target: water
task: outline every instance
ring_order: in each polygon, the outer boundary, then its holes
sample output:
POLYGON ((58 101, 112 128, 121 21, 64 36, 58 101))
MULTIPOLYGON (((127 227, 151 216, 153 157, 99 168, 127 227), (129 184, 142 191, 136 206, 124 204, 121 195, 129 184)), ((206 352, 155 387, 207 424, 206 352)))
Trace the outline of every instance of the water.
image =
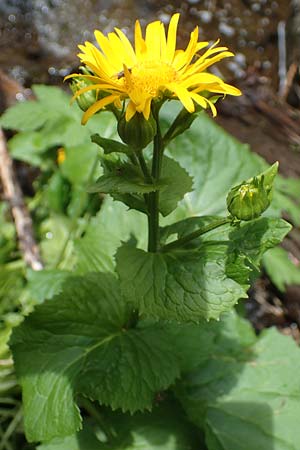
POLYGON ((230 79, 245 77, 247 68, 251 67, 263 77, 277 83, 277 42, 276 34, 278 21, 286 21, 289 13, 289 4, 286 0, 192 0, 167 2, 152 0, 141 1, 133 0, 0 0, 0 67, 23 85, 28 85, 33 82, 60 82, 63 77, 77 66, 77 44, 89 40, 93 40, 93 30, 97 28, 105 32, 111 31, 115 25, 120 27, 131 37, 132 26, 136 18, 142 18, 141 22, 145 23, 158 18, 167 23, 174 12, 181 12, 181 24, 179 38, 180 45, 185 45, 195 25, 200 26, 200 40, 215 40, 221 37, 221 43, 230 47, 236 54, 234 58, 218 65, 220 72, 230 79))

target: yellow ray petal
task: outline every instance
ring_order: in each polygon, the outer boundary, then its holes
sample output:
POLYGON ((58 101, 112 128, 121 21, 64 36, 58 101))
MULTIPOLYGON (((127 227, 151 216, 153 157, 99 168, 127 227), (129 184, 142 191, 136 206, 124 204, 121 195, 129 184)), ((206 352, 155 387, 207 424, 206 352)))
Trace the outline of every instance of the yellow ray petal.
POLYGON ((206 101, 210 107, 210 108, 212 112, 214 118, 217 114, 217 111, 215 105, 208 99, 206 99, 206 101))
POLYGON ((135 23, 135 51, 138 59, 142 59, 146 52, 146 44, 142 36, 142 32, 140 24, 141 23, 137 20, 135 23))
POLYGON ((104 91, 107 90, 111 92, 112 90, 112 89, 111 85, 100 84, 96 84, 94 85, 90 85, 80 89, 74 94, 71 100, 71 103, 73 103, 75 99, 86 92, 94 90, 104 91))
POLYGON ((191 98, 191 96, 188 90, 181 86, 175 83, 171 83, 167 85, 166 84, 166 88, 175 93, 175 94, 181 102, 186 109, 191 113, 195 110, 194 104, 191 98))
POLYGON ((145 102, 143 110, 143 114, 145 119, 148 120, 150 115, 151 110, 151 106, 152 98, 148 98, 145 102))
POLYGON ((167 62, 172 62, 175 54, 176 44, 177 28, 180 15, 178 13, 173 15, 170 21, 168 30, 167 41, 167 49, 166 51, 167 55, 167 59, 166 57, 167 62))
POLYGON ((199 33, 198 27, 196 27, 190 36, 190 40, 188 45, 185 51, 175 56, 173 63, 173 66, 177 69, 175 70, 180 70, 183 66, 187 66, 190 63, 194 56, 196 52, 197 44, 199 33))
POLYGON ((156 21, 151 23, 147 26, 146 31, 145 39, 147 50, 147 59, 151 60, 160 59, 161 55, 160 53, 161 51, 161 23, 158 21, 156 21))
POLYGON ((115 73, 120 71, 122 66, 122 57, 111 44, 108 38, 103 35, 99 30, 96 30, 94 34, 95 34, 96 39, 102 51, 103 55, 101 55, 101 60, 103 61, 105 56, 106 61, 105 62, 109 61, 109 66, 113 67, 113 70, 110 71, 110 73, 115 72, 115 73))
POLYGON ((165 61, 167 57, 167 42, 166 37, 165 28, 163 23, 160 23, 160 40, 161 46, 160 50, 161 58, 162 61, 165 61))
POLYGON ((125 61, 126 64, 130 67, 135 64, 137 60, 136 55, 130 42, 127 37, 120 29, 116 28, 115 29, 115 30, 119 37, 125 51, 127 62, 125 61))
MULTIPOLYGON (((235 55, 231 52, 223 52, 223 53, 216 55, 213 57, 206 60, 206 61, 199 65, 195 64, 194 71, 201 71, 201 72, 207 69, 207 68, 225 58, 234 56, 235 55)), ((192 68, 191 66, 191 70, 186 72, 188 73, 192 72, 192 68)))
POLYGON ((193 92, 190 92, 190 95, 193 100, 199 105, 203 108, 206 109, 207 105, 206 99, 198 94, 193 92))
POLYGON ((198 73, 190 76, 183 80, 182 79, 181 85, 186 88, 190 88, 197 85, 201 84, 202 85, 206 85, 218 83, 222 83, 222 80, 217 76, 209 73, 203 72, 202 73, 198 73))
POLYGON ((126 109, 125 120, 128 122, 136 113, 136 106, 134 102, 130 101, 129 102, 126 109))
POLYGON ((119 98, 119 95, 110 95, 100 100, 95 103, 89 108, 87 110, 83 116, 81 122, 84 126, 89 119, 89 118, 97 112, 104 108, 106 106, 112 103, 119 98))

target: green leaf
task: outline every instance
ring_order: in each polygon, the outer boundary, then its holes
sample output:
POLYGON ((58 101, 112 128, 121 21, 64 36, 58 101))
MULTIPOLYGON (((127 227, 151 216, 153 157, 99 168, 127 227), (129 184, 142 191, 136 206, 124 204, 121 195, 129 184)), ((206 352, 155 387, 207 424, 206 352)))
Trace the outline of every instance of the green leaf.
MULTIPOLYGON (((180 384, 178 390, 178 395, 191 420, 197 425, 205 429, 207 446, 209 450, 255 450, 259 448, 266 450, 298 450, 300 434, 297 418, 300 412, 299 402, 300 394, 300 383, 298 377, 293 376, 300 371, 300 359, 299 349, 293 340, 280 334, 274 329, 263 332, 256 345, 240 347, 239 351, 235 354, 224 349, 223 342, 227 340, 219 341, 210 357, 187 375, 180 384)), ((234 344, 232 343, 226 347, 231 349, 234 344)))
MULTIPOLYGON (((220 228, 210 231, 186 245, 186 248, 193 248, 198 247, 204 242, 218 241, 219 242, 230 241, 231 247, 238 252, 246 256, 251 262, 257 266, 259 264, 263 254, 269 249, 277 245, 281 242, 291 229, 291 225, 287 222, 281 219, 268 218, 264 217, 248 222, 243 222, 238 226, 224 225, 220 228)), ((171 235, 181 238, 218 220, 219 218, 215 216, 202 216, 204 217, 186 219, 163 228, 161 233, 164 243, 171 235)))
POLYGON ((164 156, 162 163, 162 169, 161 180, 165 187, 162 188, 160 192, 160 212, 165 216, 169 214, 176 208, 178 203, 184 196, 188 192, 192 191, 193 179, 189 175, 187 171, 180 166, 175 160, 164 156))
POLYGON ((34 100, 23 102, 15 105, 6 110, 4 114, 2 115, 0 120, 0 124, 3 128, 16 130, 21 131, 31 131, 36 130, 44 125, 47 120, 51 117, 51 111, 45 109, 43 105, 38 102, 34 100))
POLYGON ((112 272, 115 270, 115 254, 122 241, 125 242, 131 237, 137 240, 137 245, 145 249, 147 236, 147 220, 145 216, 133 210, 128 211, 125 205, 117 201, 113 201, 111 197, 106 197, 100 211, 96 217, 92 219, 83 238, 79 239, 75 241, 75 252, 77 259, 77 272, 84 273, 93 271, 112 272))
POLYGON ((105 446, 100 442, 95 433, 92 425, 86 420, 84 423, 83 429, 77 433, 63 438, 56 438, 52 440, 49 443, 45 443, 37 447, 37 450, 98 450, 105 449, 105 446))
POLYGON ((66 157, 64 161, 60 166, 60 169, 65 178, 67 178, 72 184, 76 185, 80 184, 84 184, 88 182, 96 164, 97 164, 98 160, 98 152, 96 147, 92 144, 86 144, 73 147, 69 147, 65 148, 65 153, 66 157))
POLYGON ((104 138, 98 134, 95 134, 91 136, 91 138, 92 142, 98 145, 102 148, 103 148, 105 154, 109 154, 115 152, 123 153, 128 154, 132 153, 133 151, 130 147, 120 142, 110 139, 104 138))
POLYGON ((83 430, 71 436, 64 438, 56 438, 49 443, 39 446, 37 450, 153 450, 204 450, 204 447, 200 446, 199 433, 196 428, 188 422, 177 402, 174 401, 166 403, 166 400, 162 405, 154 407, 152 412, 138 413, 131 415, 118 412, 111 412, 110 410, 102 408, 101 415, 105 417, 105 427, 102 429, 94 423, 85 421, 83 430))
POLYGON ((199 432, 186 419, 186 418, 177 402, 173 401, 163 402, 165 403, 155 407, 151 413, 146 412, 145 414, 138 413, 131 416, 128 414, 121 414, 117 412, 108 416, 117 435, 116 440, 107 442, 106 450, 204 450, 200 442, 199 432))
POLYGON ((118 282, 113 276, 98 273, 81 278, 71 278, 64 284, 64 291, 53 299, 38 306, 34 312, 13 332, 11 342, 16 368, 16 372, 23 389, 26 434, 29 441, 40 440, 49 440, 55 437, 69 435, 80 429, 81 419, 74 398, 79 393, 115 409, 120 408, 131 412, 151 408, 153 398, 155 393, 168 387, 180 375, 176 357, 172 351, 172 345, 160 324, 146 325, 141 324, 132 329, 127 327, 132 314, 121 300, 118 282))
POLYGON ((300 180, 291 178, 285 178, 277 176, 275 185, 273 205, 278 209, 285 213, 289 215, 295 225, 300 226, 300 206, 299 202, 300 194, 300 180))
POLYGON ((63 285, 67 279, 67 278, 71 276, 71 273, 67 271, 55 270, 46 270, 38 271, 28 270, 27 277, 28 282, 27 287, 32 296, 37 302, 42 303, 44 300, 52 298, 63 290, 63 285))
POLYGON ((98 179, 96 183, 88 188, 88 192, 96 192, 116 194, 149 193, 159 189, 161 185, 146 183, 143 175, 140 169, 129 164, 118 162, 114 164, 111 164, 110 171, 98 179))
POLYGON ((3 319, 3 315, 12 311, 19 305, 19 297, 21 293, 22 289, 24 285, 23 272, 23 268, 14 267, 13 262, 12 264, 0 265, 0 314, 3 319))
POLYGON ((203 321, 198 324, 188 323, 165 323, 166 331, 172 338, 173 344, 179 357, 181 372, 186 373, 199 366, 199 364, 204 364, 216 351, 216 346, 221 343, 222 351, 231 352, 235 354, 239 353, 241 347, 252 345, 256 342, 256 335, 250 323, 245 319, 238 316, 234 309, 229 312, 223 314, 220 321, 203 321))
POLYGON ((64 178, 59 170, 56 170, 53 174, 48 180, 47 186, 43 193, 43 198, 50 209, 55 213, 59 214, 63 214, 68 203, 69 199, 70 191, 70 187, 68 182, 64 178))
POLYGON ((8 143, 9 150, 11 155, 14 159, 26 162, 36 166, 41 166, 43 159, 42 154, 45 149, 44 145, 43 145, 41 133, 36 131, 25 131, 17 134, 10 139, 8 143))
POLYGON ((268 251, 263 257, 263 261, 264 267, 271 280, 278 289, 282 292, 284 292, 287 286, 295 284, 300 284, 300 267, 293 263, 288 254, 283 248, 278 247, 268 251))
MULTIPOLYGON (((290 224, 280 219, 262 218, 243 224, 239 228, 228 226, 224 226, 207 233, 184 248, 168 253, 147 253, 127 245, 120 248, 117 253, 117 268, 121 281, 121 285, 128 302, 137 299, 140 310, 155 317, 198 322, 201 318, 209 319, 213 318, 217 319, 224 312, 230 310, 239 299, 247 297, 246 292, 249 287, 252 265, 257 268, 264 252, 279 243, 290 229, 290 224)), ((177 233, 178 237, 182 237, 209 223, 213 218, 188 218, 163 230, 163 240, 177 233)))
POLYGON ((54 268, 59 263, 58 259, 62 256, 63 250, 68 242, 70 241, 71 233, 73 225, 72 221, 68 217, 61 215, 57 214, 53 214, 41 224, 40 231, 42 238, 40 245, 42 255, 42 259, 45 263, 47 268, 54 268))
POLYGON ((34 93, 38 100, 50 109, 52 109, 60 113, 66 112, 71 115, 70 111, 72 111, 70 108, 70 96, 64 92, 61 88, 54 86, 45 85, 41 84, 35 84, 31 86, 34 93))
POLYGON ((121 281, 122 291, 129 302, 137 302, 141 312, 159 318, 198 322, 201 318, 212 319, 218 319, 221 313, 229 310, 237 303, 239 299, 247 297, 244 289, 226 274, 226 264, 228 257, 228 245, 220 243, 204 243, 198 251, 184 251, 169 253, 148 253, 125 244, 117 252, 117 268, 121 281))

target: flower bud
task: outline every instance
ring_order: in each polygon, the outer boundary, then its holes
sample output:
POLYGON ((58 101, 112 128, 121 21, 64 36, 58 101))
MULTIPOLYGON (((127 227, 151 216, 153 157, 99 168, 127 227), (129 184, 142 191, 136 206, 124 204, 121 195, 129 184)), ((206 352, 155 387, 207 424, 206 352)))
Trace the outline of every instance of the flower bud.
MULTIPOLYGON (((97 91, 95 90, 91 90, 79 95, 76 99, 76 101, 78 105, 81 109, 84 112, 98 100, 97 91)), ((72 79, 74 80, 70 83, 70 87, 74 95, 75 93, 81 89, 93 84, 93 83, 87 80, 83 77, 84 78, 80 78, 72 79)))
POLYGON ((272 198, 273 182, 278 170, 278 162, 271 166, 271 167, 261 174, 248 180, 243 182, 239 185, 232 188, 227 197, 227 207, 232 216, 237 219, 246 221, 254 219, 260 216, 270 205, 272 198))
POLYGON ((119 135, 124 142, 129 145, 132 149, 137 151, 141 150, 147 146, 153 139, 157 131, 156 122, 151 114, 147 121, 141 113, 137 113, 127 122, 124 115, 119 119, 118 124, 118 131, 119 135))

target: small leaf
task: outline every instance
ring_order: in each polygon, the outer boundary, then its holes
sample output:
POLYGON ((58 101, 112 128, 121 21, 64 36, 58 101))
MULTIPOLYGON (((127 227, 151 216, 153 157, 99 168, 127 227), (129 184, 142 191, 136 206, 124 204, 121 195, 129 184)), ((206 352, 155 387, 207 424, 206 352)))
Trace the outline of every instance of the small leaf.
POLYGON ((178 377, 179 369, 176 356, 172 351, 172 344, 160 324, 141 324, 132 329, 126 327, 131 317, 131 312, 120 299, 119 284, 113 276, 99 273, 85 277, 71 278, 65 283, 63 292, 54 299, 36 307, 35 311, 17 328, 13 332, 11 343, 17 374, 23 390, 26 435, 29 441, 49 440, 55 437, 70 435, 80 428, 81 420, 78 408, 74 400, 78 393, 104 404, 130 412, 151 408, 155 393, 168 387, 178 377))
POLYGON ((144 177, 138 168, 126 163, 116 163, 111 165, 110 171, 98 179, 96 183, 88 188, 88 192, 92 193, 94 192, 123 194, 146 193, 153 192, 159 189, 160 185, 151 184, 145 182, 144 177))
POLYGON ((132 151, 129 146, 126 145, 120 142, 114 140, 101 137, 99 134, 95 134, 91 136, 91 138, 92 142, 98 145, 102 148, 103 148, 105 154, 109 154, 115 152, 123 153, 128 154, 132 153, 132 151))
POLYGON ((180 166, 178 162, 173 159, 164 156, 162 163, 162 169, 161 180, 164 185, 160 192, 160 202, 159 204, 160 212, 165 216, 169 214, 176 208, 178 203, 184 196, 188 192, 192 190, 193 183, 193 179, 189 175, 187 171, 180 166))

